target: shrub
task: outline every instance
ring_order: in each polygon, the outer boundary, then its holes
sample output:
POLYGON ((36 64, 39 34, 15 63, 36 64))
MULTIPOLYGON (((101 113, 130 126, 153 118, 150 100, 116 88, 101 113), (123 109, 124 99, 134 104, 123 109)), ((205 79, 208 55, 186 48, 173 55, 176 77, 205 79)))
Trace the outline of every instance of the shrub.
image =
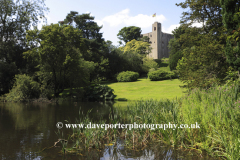
POLYGON ((15 78, 15 82, 13 86, 13 87, 7 95, 6 93, 6 100, 9 101, 23 101, 29 99, 35 98, 39 98, 40 92, 40 87, 39 83, 38 83, 31 78, 33 77, 28 76, 24 74, 25 75, 16 75, 15 78))
POLYGON ((167 71, 160 70, 156 70, 156 71, 149 72, 148 74, 148 78, 152 81, 164 80, 169 79, 173 79, 178 77, 176 73, 175 72, 167 71))
POLYGON ((143 71, 147 73, 148 73, 151 68, 152 70, 152 68, 156 70, 158 67, 159 69, 159 67, 158 63, 151 58, 146 57, 144 58, 143 59, 143 71))
POLYGON ((115 100, 113 99, 117 96, 113 94, 114 90, 109 87, 105 85, 95 84, 93 84, 85 88, 85 93, 84 97, 89 101, 98 101, 111 100, 115 100))
POLYGON ((120 72, 117 77, 117 81, 120 82, 130 82, 135 81, 139 78, 139 74, 137 72, 129 71, 125 71, 127 72, 124 71, 122 72, 120 72))

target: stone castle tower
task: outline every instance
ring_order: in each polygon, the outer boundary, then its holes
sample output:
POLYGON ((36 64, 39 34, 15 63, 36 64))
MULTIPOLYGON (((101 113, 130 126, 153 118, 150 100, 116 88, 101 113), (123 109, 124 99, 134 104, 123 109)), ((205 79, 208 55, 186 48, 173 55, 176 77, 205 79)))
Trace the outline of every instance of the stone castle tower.
POLYGON ((149 53, 149 57, 154 59, 158 59, 163 58, 163 57, 168 58, 170 54, 169 52, 170 50, 168 48, 168 43, 170 39, 174 38, 173 34, 163 33, 161 27, 161 23, 156 22, 155 21, 153 25, 152 23, 152 32, 144 34, 141 35, 149 37, 149 43, 151 44, 150 46, 152 49, 151 53, 149 53))

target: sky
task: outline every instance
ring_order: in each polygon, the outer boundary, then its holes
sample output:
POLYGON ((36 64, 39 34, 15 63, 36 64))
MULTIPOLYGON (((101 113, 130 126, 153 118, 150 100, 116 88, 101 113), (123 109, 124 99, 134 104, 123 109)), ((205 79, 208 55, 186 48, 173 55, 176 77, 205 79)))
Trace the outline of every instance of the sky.
MULTIPOLYGON (((156 21, 162 23, 162 31, 166 33, 172 33, 172 30, 179 26, 183 10, 182 8, 175 5, 177 3, 183 2, 186 0, 46 0, 45 3, 48 8, 49 8, 49 12, 45 14, 47 18, 47 24, 56 23, 59 21, 64 20, 67 15, 71 11, 75 11, 81 14, 86 13, 90 13, 94 17, 95 17, 94 21, 100 26, 102 26, 101 33, 103 33, 103 37, 106 41, 109 40, 113 42, 113 45, 118 45, 119 40, 117 37, 118 32, 124 27, 132 26, 136 26, 141 28, 142 34, 147 33, 152 31, 152 24, 156 21), (156 12, 156 18, 151 16, 156 12)), ((40 25, 38 29, 41 29, 40 25)))

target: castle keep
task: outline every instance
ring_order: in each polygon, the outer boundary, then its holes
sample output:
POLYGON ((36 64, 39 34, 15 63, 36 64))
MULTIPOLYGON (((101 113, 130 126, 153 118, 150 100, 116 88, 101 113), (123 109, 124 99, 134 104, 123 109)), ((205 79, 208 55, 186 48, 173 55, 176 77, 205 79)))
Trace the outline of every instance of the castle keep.
POLYGON ((151 45, 150 46, 152 49, 151 53, 149 53, 149 57, 154 59, 158 59, 163 58, 163 57, 168 58, 170 54, 169 52, 168 45, 170 39, 174 38, 175 37, 171 34, 165 33, 162 32, 161 27, 161 23, 155 22, 156 23, 152 24, 152 32, 144 34, 141 35, 149 37, 149 41, 151 45))

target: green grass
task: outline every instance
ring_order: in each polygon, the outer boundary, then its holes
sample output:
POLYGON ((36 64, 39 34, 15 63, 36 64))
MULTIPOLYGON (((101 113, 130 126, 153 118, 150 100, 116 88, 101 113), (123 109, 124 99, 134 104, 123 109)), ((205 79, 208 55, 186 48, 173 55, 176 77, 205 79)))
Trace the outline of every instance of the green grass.
POLYGON ((114 93, 118 96, 114 99, 124 98, 128 100, 150 99, 158 99, 156 100, 165 99, 173 99, 177 97, 179 98, 183 95, 185 94, 181 92, 186 90, 180 88, 179 85, 183 85, 184 84, 177 79, 172 80, 154 81, 150 81, 149 79, 143 78, 139 78, 138 81, 134 82, 124 82, 108 83, 110 84, 104 83, 107 85, 113 89, 114 89, 114 93))

